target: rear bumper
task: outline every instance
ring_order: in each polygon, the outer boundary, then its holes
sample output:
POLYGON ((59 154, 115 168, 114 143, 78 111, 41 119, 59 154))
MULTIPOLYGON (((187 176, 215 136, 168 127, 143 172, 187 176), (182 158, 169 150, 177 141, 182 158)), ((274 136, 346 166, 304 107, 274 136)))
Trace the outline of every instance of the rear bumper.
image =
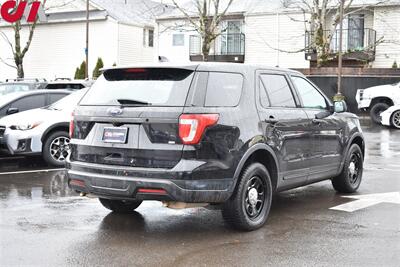
POLYGON ((137 200, 163 200, 193 203, 219 203, 224 202, 229 199, 234 187, 232 178, 195 180, 186 178, 191 177, 185 167, 191 166, 192 162, 182 162, 172 169, 156 169, 142 168, 124 167, 67 161, 67 167, 68 183, 73 190, 92 194, 103 198, 114 199, 137 200), (137 191, 140 189, 160 189, 165 190, 165 194, 153 193, 141 193, 137 191), (75 183, 71 184, 71 180, 79 180, 81 185, 75 183))

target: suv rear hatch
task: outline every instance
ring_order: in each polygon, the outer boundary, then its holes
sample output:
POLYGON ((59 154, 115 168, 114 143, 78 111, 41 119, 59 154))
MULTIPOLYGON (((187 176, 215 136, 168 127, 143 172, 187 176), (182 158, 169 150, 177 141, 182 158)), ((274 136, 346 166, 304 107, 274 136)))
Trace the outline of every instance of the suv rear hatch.
POLYGON ((179 137, 179 117, 183 111, 193 78, 196 65, 185 68, 137 68, 115 69, 106 70, 84 97, 75 112, 73 122, 71 126, 71 133, 73 137, 71 144, 72 148, 71 161, 79 161, 91 163, 138 167, 165 168, 173 168, 180 160, 182 156, 183 145, 179 137))

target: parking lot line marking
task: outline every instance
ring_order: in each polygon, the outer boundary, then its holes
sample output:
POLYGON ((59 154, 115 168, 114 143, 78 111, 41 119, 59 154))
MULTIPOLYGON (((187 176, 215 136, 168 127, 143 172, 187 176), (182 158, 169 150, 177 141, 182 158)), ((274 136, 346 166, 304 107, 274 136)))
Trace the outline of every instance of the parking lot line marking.
POLYGON ((375 205, 382 203, 387 203, 400 204, 400 192, 392 192, 388 193, 384 193, 374 194, 363 195, 345 196, 341 196, 345 198, 356 199, 356 201, 354 201, 340 205, 330 208, 332 210, 336 210, 340 211, 351 212, 366 208, 375 205))
POLYGON ((42 172, 46 172, 61 171, 66 169, 62 168, 60 169, 46 169, 38 170, 22 171, 10 172, 6 172, 0 173, 0 175, 6 175, 19 174, 36 173, 42 172))

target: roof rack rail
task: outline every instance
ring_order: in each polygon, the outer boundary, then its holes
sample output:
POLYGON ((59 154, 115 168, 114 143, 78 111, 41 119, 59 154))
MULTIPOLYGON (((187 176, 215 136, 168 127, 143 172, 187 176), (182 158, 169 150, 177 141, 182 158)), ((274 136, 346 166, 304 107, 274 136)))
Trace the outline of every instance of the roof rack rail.
POLYGON ((9 82, 18 82, 23 81, 40 82, 46 82, 48 81, 44 78, 15 78, 11 79, 7 79, 4 81, 9 82))
POLYGON ((58 77, 57 79, 56 77, 54 81, 65 80, 71 81, 73 79, 69 78, 63 77, 58 77))

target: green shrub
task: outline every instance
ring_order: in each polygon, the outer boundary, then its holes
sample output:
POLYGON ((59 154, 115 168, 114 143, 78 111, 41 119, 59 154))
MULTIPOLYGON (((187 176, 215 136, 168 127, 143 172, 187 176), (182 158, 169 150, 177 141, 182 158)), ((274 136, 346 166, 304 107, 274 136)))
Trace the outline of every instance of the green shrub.
POLYGON ((74 79, 85 79, 85 73, 86 63, 87 62, 83 61, 80 66, 80 67, 76 69, 74 79))
POLYGON ((99 57, 97 61, 96 65, 93 71, 93 79, 97 79, 101 74, 100 68, 101 70, 104 66, 102 59, 99 57))

